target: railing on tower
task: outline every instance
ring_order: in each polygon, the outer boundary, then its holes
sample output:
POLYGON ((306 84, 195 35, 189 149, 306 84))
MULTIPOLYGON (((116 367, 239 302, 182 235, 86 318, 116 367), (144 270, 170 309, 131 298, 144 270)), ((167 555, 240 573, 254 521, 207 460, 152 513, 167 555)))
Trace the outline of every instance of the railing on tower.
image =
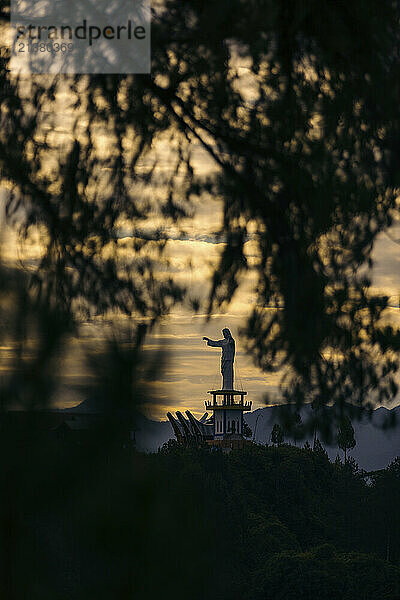
POLYGON ((205 402, 206 410, 212 410, 224 408, 237 409, 245 411, 251 410, 252 402, 250 401, 245 401, 244 398, 247 394, 247 392, 234 390, 215 390, 207 392, 212 395, 212 400, 207 401, 205 402), (235 400, 235 396, 239 396, 239 398, 235 400))

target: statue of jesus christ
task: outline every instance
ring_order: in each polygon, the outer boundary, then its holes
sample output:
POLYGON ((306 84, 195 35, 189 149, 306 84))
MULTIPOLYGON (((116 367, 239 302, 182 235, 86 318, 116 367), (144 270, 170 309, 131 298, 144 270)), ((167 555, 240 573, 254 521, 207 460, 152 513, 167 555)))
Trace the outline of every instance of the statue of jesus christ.
POLYGON ((228 328, 224 328, 222 331, 224 338, 216 341, 212 340, 207 337, 203 337, 203 340, 207 341, 207 345, 209 346, 222 348, 221 363, 221 371, 223 379, 223 384, 222 389, 233 390, 234 377, 233 366, 235 354, 235 342, 228 328))

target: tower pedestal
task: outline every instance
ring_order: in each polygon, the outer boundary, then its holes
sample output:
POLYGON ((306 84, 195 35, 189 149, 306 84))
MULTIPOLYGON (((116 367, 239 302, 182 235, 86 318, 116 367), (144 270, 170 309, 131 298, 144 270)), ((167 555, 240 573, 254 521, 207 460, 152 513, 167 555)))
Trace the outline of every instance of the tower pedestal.
POLYGON ((213 412, 214 434, 214 440, 237 439, 243 439, 243 413, 251 410, 252 402, 245 401, 246 392, 242 391, 222 389, 207 392, 212 396, 212 400, 205 402, 206 410, 213 412))

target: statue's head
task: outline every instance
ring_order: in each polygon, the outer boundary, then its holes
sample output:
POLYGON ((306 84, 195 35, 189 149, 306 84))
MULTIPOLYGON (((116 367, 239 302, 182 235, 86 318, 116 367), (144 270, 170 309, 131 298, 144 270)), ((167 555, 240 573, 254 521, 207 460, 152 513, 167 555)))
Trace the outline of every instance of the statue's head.
POLYGON ((225 339, 232 338, 232 336, 230 330, 228 328, 224 328, 222 331, 223 335, 225 339))

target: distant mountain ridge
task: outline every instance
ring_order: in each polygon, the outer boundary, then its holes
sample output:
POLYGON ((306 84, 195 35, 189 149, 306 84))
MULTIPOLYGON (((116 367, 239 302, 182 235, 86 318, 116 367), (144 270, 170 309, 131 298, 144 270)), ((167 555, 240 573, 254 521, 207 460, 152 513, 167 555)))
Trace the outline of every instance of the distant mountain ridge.
MULTIPOLYGON (((370 420, 365 418, 360 421, 353 420, 353 426, 355 431, 356 447, 349 453, 357 462, 361 468, 370 471, 384 468, 395 458, 400 455, 400 405, 390 409, 380 407, 375 410, 370 420), (383 430, 379 426, 393 414, 396 418, 397 425, 393 429, 383 430)), ((168 440, 175 437, 168 421, 154 421, 141 416, 137 425, 136 440, 138 449, 147 452, 155 452, 168 440)), ((265 407, 256 410, 246 415, 245 419, 251 428, 253 433, 257 422, 255 441, 259 443, 270 443, 270 436, 273 425, 276 421, 274 407, 265 407)), ((342 456, 342 452, 335 446, 324 446, 331 460, 334 460, 337 454, 342 456)), ((307 404, 301 411, 303 421, 311 409, 307 404)), ((297 445, 304 445, 305 441, 300 441, 297 445)))

